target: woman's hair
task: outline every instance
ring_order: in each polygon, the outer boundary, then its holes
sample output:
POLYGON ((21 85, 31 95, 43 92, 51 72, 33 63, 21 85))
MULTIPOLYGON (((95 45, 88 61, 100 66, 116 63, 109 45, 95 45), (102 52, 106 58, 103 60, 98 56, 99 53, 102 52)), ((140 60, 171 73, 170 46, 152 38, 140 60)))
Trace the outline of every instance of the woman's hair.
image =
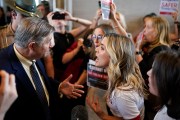
POLYGON ((162 103, 162 105, 166 105, 167 107, 167 112, 169 116, 176 119, 180 119, 180 51, 176 52, 178 51, 167 50, 169 51, 163 51, 158 54, 157 55, 155 58, 152 69, 152 73, 154 78, 157 85, 158 93, 162 103))
POLYGON ((93 29, 89 29, 84 33, 83 38, 83 39, 87 39, 89 35, 91 35, 93 33, 93 29))
POLYGON ((133 42, 127 37, 112 33, 113 34, 107 34, 104 36, 108 39, 106 48, 108 53, 110 57, 110 60, 108 68, 109 84, 109 88, 107 94, 108 95, 110 95, 114 89, 115 87, 122 88, 120 87, 132 86, 133 88, 133 89, 137 90, 139 94, 145 97, 144 81, 141 75, 141 73, 138 65, 135 59, 135 50, 133 42))
POLYGON ((152 20, 152 24, 156 31, 157 31, 157 35, 154 42, 150 45, 150 48, 153 48, 159 45, 159 44, 164 45, 170 46, 168 45, 170 45, 169 30, 169 25, 168 21, 164 18, 163 17, 159 17, 155 16, 156 17, 151 17, 150 20, 152 20))
POLYGON ((101 24, 97 26, 94 30, 93 33, 95 30, 95 29, 99 28, 103 30, 102 31, 104 32, 104 34, 112 33, 116 33, 115 32, 112 26, 107 24, 101 24))
POLYGON ((26 17, 28 18, 24 18, 18 26, 18 27, 15 33, 15 43, 21 47, 27 47, 28 43, 32 41, 33 41, 39 44, 39 46, 42 42, 43 44, 43 38, 49 35, 49 34, 54 32, 54 28, 47 22, 46 21, 36 17, 26 17))
POLYGON ((153 17, 157 16, 156 13, 152 12, 153 13, 150 13, 146 15, 143 17, 143 21, 147 18, 153 17))

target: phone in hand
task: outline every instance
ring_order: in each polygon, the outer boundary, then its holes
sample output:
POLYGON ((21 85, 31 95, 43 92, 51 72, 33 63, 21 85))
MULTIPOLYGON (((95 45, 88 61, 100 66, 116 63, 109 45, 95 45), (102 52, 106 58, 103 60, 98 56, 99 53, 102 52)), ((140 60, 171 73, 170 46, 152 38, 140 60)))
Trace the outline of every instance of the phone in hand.
POLYGON ((101 8, 101 0, 99 0, 98 3, 99 8, 101 8))
POLYGON ((65 14, 63 13, 55 12, 53 16, 52 15, 52 19, 60 20, 64 20, 65 18, 65 14))

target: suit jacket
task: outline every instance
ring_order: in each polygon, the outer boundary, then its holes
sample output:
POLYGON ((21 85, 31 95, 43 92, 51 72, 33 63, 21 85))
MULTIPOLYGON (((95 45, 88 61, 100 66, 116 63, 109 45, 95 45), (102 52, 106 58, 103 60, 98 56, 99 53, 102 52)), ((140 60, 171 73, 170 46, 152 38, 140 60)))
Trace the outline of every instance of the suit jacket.
POLYGON ((49 79, 46 74, 43 66, 40 60, 37 60, 36 65, 37 66, 39 71, 43 77, 49 96, 49 103, 50 119, 47 113, 48 112, 44 110, 42 105, 40 101, 32 84, 21 63, 14 52, 13 45, 10 45, 10 46, 4 49, 0 52, 0 69, 6 70, 7 72, 15 75, 16 80, 16 84, 18 95, 18 97, 16 101, 15 101, 7 112, 5 116, 5 120, 50 120, 48 119, 54 120, 59 119, 59 113, 58 115, 59 108, 59 104, 58 87, 59 83, 57 81, 49 79))

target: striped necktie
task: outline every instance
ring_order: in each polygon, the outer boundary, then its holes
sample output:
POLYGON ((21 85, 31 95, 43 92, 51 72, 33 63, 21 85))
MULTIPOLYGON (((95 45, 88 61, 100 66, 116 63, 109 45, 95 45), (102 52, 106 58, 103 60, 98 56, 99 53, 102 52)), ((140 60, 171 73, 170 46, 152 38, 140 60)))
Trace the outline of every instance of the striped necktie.
POLYGON ((35 62, 33 61, 31 66, 30 67, 30 73, 32 77, 34 84, 36 88, 36 92, 39 98, 39 99, 43 105, 44 106, 48 106, 48 104, 44 89, 43 90, 43 85, 42 84, 39 76, 37 71, 35 67, 35 62))

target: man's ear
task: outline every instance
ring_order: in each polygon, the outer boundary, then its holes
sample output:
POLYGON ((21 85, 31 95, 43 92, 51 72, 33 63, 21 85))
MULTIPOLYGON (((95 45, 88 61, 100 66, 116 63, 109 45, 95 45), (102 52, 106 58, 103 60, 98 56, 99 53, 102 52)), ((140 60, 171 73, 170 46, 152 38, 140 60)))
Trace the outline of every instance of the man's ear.
POLYGON ((17 13, 13 10, 12 12, 11 10, 11 15, 12 19, 16 19, 17 15, 17 13))
POLYGON ((34 42, 30 42, 27 47, 28 47, 29 50, 34 51, 36 43, 34 42))

